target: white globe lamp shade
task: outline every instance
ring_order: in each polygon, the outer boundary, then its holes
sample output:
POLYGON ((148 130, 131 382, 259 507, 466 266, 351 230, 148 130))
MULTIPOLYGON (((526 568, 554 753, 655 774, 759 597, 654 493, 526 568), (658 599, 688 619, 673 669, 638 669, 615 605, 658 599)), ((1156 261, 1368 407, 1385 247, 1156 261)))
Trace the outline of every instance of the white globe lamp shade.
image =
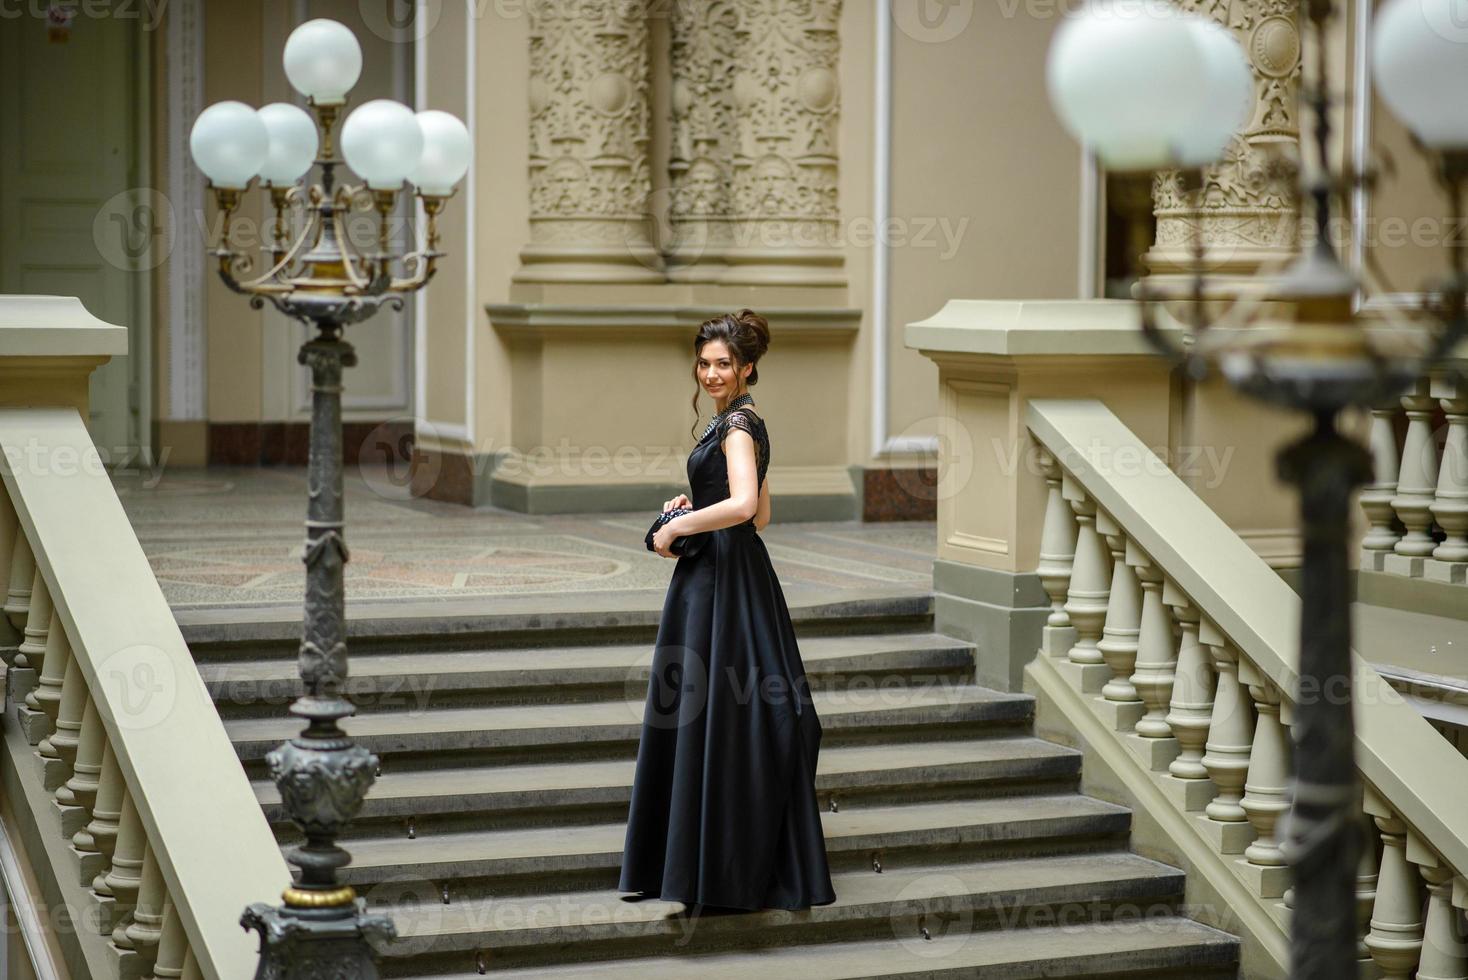
POLYGON ((291 186, 309 170, 316 157, 319 139, 316 126, 310 115, 298 107, 288 103, 271 103, 257 112, 269 135, 269 150, 259 173, 263 183, 273 186, 291 186))
POLYGON ((244 189, 264 164, 269 147, 269 136, 265 125, 252 107, 237 101, 223 101, 207 107, 195 121, 190 134, 190 150, 196 165, 216 188, 244 189))
POLYGON ((452 114, 437 110, 425 110, 417 113, 416 118, 422 133, 423 143, 421 156, 407 178, 425 196, 448 196, 467 171, 471 156, 471 141, 466 125, 452 114))
POLYGON ((393 100, 379 99, 364 103, 348 116, 341 133, 342 152, 350 168, 374 190, 393 190, 398 188, 411 170, 418 164, 423 151, 423 134, 415 114, 406 106, 393 100))
POLYGON ((1461 0, 1389 0, 1377 15, 1371 42, 1371 62, 1376 89, 1389 108, 1422 143, 1432 149, 1468 149, 1468 112, 1462 95, 1468 90, 1468 20, 1464 19, 1461 0))
POLYGON ((1091 150, 1112 171, 1143 171, 1175 165, 1177 138, 1202 103, 1205 83, 1190 30, 1181 12, 1165 4, 1114 3, 1095 0, 1061 25, 1050 44, 1047 62, 1047 86, 1052 104, 1064 127, 1091 150))
POLYGON ((283 59, 285 72, 292 87, 318 105, 340 105, 360 77, 362 62, 361 48, 353 32, 340 22, 323 18, 305 21, 290 34, 285 45, 283 59))
POLYGON ((1198 66, 1204 75, 1204 104, 1186 122, 1176 139, 1176 159, 1180 166, 1195 167, 1218 162, 1230 140, 1250 119, 1254 102, 1254 78, 1246 55, 1233 33, 1210 18, 1191 15, 1185 18, 1198 52, 1198 66))

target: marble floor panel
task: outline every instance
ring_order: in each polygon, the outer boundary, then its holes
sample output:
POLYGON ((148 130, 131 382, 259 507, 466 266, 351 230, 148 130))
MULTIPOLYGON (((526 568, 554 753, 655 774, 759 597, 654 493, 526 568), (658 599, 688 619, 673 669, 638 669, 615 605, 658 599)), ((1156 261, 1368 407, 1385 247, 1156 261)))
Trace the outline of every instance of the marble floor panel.
MULTIPOLYGON (((381 603, 587 593, 664 593, 675 563, 647 551, 642 539, 660 501, 644 512, 552 515, 527 515, 492 507, 470 508, 408 496, 387 471, 349 465, 346 474, 346 536, 351 558, 346 567, 348 603, 381 603)), ((302 555, 306 476, 303 467, 212 467, 113 474, 114 485, 167 599, 176 610, 233 607, 299 607, 304 586, 302 555)), ((934 522, 865 523, 851 522, 773 522, 761 532, 785 591, 792 601, 802 594, 927 594, 936 540, 934 522)))

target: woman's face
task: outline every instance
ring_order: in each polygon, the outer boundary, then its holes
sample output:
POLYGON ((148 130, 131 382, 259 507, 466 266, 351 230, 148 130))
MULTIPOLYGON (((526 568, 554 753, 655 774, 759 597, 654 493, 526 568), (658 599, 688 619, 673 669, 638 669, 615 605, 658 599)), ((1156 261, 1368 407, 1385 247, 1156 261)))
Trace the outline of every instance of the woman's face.
POLYGON ((698 379, 710 397, 717 400, 730 397, 742 384, 743 379, 748 376, 751 366, 737 367, 725 341, 715 339, 705 343, 699 354, 697 364, 698 379))

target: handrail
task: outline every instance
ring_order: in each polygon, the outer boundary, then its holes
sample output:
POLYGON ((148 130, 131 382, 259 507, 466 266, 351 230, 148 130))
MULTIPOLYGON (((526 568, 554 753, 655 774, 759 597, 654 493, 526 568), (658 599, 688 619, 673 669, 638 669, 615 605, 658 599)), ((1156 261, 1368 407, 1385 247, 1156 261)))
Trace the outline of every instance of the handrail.
POLYGON ((160 874, 167 901, 139 899, 137 919, 151 940, 179 946, 169 930, 181 924, 192 966, 211 980, 247 980, 257 968, 253 938, 239 926, 240 912, 252 901, 276 901, 291 877, 275 839, 80 415, 74 408, 0 408, 0 475, 21 532, 16 541, 33 555, 37 590, 47 593, 52 635, 45 648, 46 663, 58 654, 78 671, 66 673, 65 712, 89 701, 102 727, 108 754, 125 783, 124 830, 133 807, 147 843, 136 851, 133 873, 147 895, 150 873, 160 874))
MULTIPOLYGON (((1256 693, 1255 706, 1282 700, 1286 723, 1301 684, 1296 666, 1301 605, 1298 595, 1102 403, 1093 400, 1031 399, 1025 419, 1032 435, 1053 456, 1085 533, 1124 540, 1126 566, 1156 589, 1157 573, 1174 611, 1190 609, 1192 642, 1197 642, 1202 618, 1203 644, 1224 652, 1224 661, 1236 651, 1239 676, 1230 680, 1256 693)), ((1463 876, 1468 873, 1468 760, 1431 727, 1359 653, 1352 652, 1355 755, 1368 795, 1366 809, 1382 830, 1384 885, 1386 864, 1419 866, 1442 912, 1466 900, 1463 876)), ((1183 666, 1190 625, 1185 616, 1177 616, 1184 634, 1171 662, 1159 664, 1132 641, 1137 695, 1171 709, 1161 730, 1128 732, 1118 723, 1118 738, 1161 735, 1215 753, 1208 713, 1215 703, 1211 686, 1216 679, 1221 701, 1224 673, 1183 666)), ((1087 582, 1069 582, 1070 566, 1062 569, 1056 608, 1074 611, 1074 627, 1093 638, 1102 633, 1099 616, 1138 619, 1135 609, 1112 609, 1092 544, 1082 572, 1082 547, 1074 546, 1076 575, 1087 582)), ((1405 883, 1409 872, 1394 873, 1389 896, 1376 896, 1377 914, 1387 902, 1398 916, 1417 915, 1417 947, 1422 947, 1421 912, 1405 883)), ((1068 655, 1073 673, 1094 670, 1106 675, 1113 664, 1100 658, 1068 655)), ((1402 954, 1395 941, 1364 939, 1379 964, 1402 954)), ((1171 789, 1209 789, 1208 786, 1182 786, 1208 780, 1176 777, 1203 774, 1173 768, 1159 780, 1172 782, 1171 789)), ((1222 765, 1214 765, 1230 750, 1202 760, 1210 778, 1230 781, 1222 765)), ((1202 809, 1203 793, 1187 794, 1186 810, 1202 809)), ((1242 757, 1250 765, 1249 744, 1242 745, 1242 757)))

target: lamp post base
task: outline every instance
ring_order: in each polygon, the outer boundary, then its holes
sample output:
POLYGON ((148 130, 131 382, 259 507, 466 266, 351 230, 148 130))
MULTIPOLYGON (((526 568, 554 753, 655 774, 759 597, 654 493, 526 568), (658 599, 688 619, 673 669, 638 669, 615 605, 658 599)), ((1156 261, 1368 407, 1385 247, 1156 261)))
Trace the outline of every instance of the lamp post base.
POLYGON ((254 980, 316 980, 328 976, 338 980, 378 980, 377 955, 397 934, 389 916, 367 912, 365 899, 358 897, 351 905, 319 910, 275 907, 264 903, 252 903, 241 916, 241 927, 256 930, 260 935, 259 963, 254 980))

